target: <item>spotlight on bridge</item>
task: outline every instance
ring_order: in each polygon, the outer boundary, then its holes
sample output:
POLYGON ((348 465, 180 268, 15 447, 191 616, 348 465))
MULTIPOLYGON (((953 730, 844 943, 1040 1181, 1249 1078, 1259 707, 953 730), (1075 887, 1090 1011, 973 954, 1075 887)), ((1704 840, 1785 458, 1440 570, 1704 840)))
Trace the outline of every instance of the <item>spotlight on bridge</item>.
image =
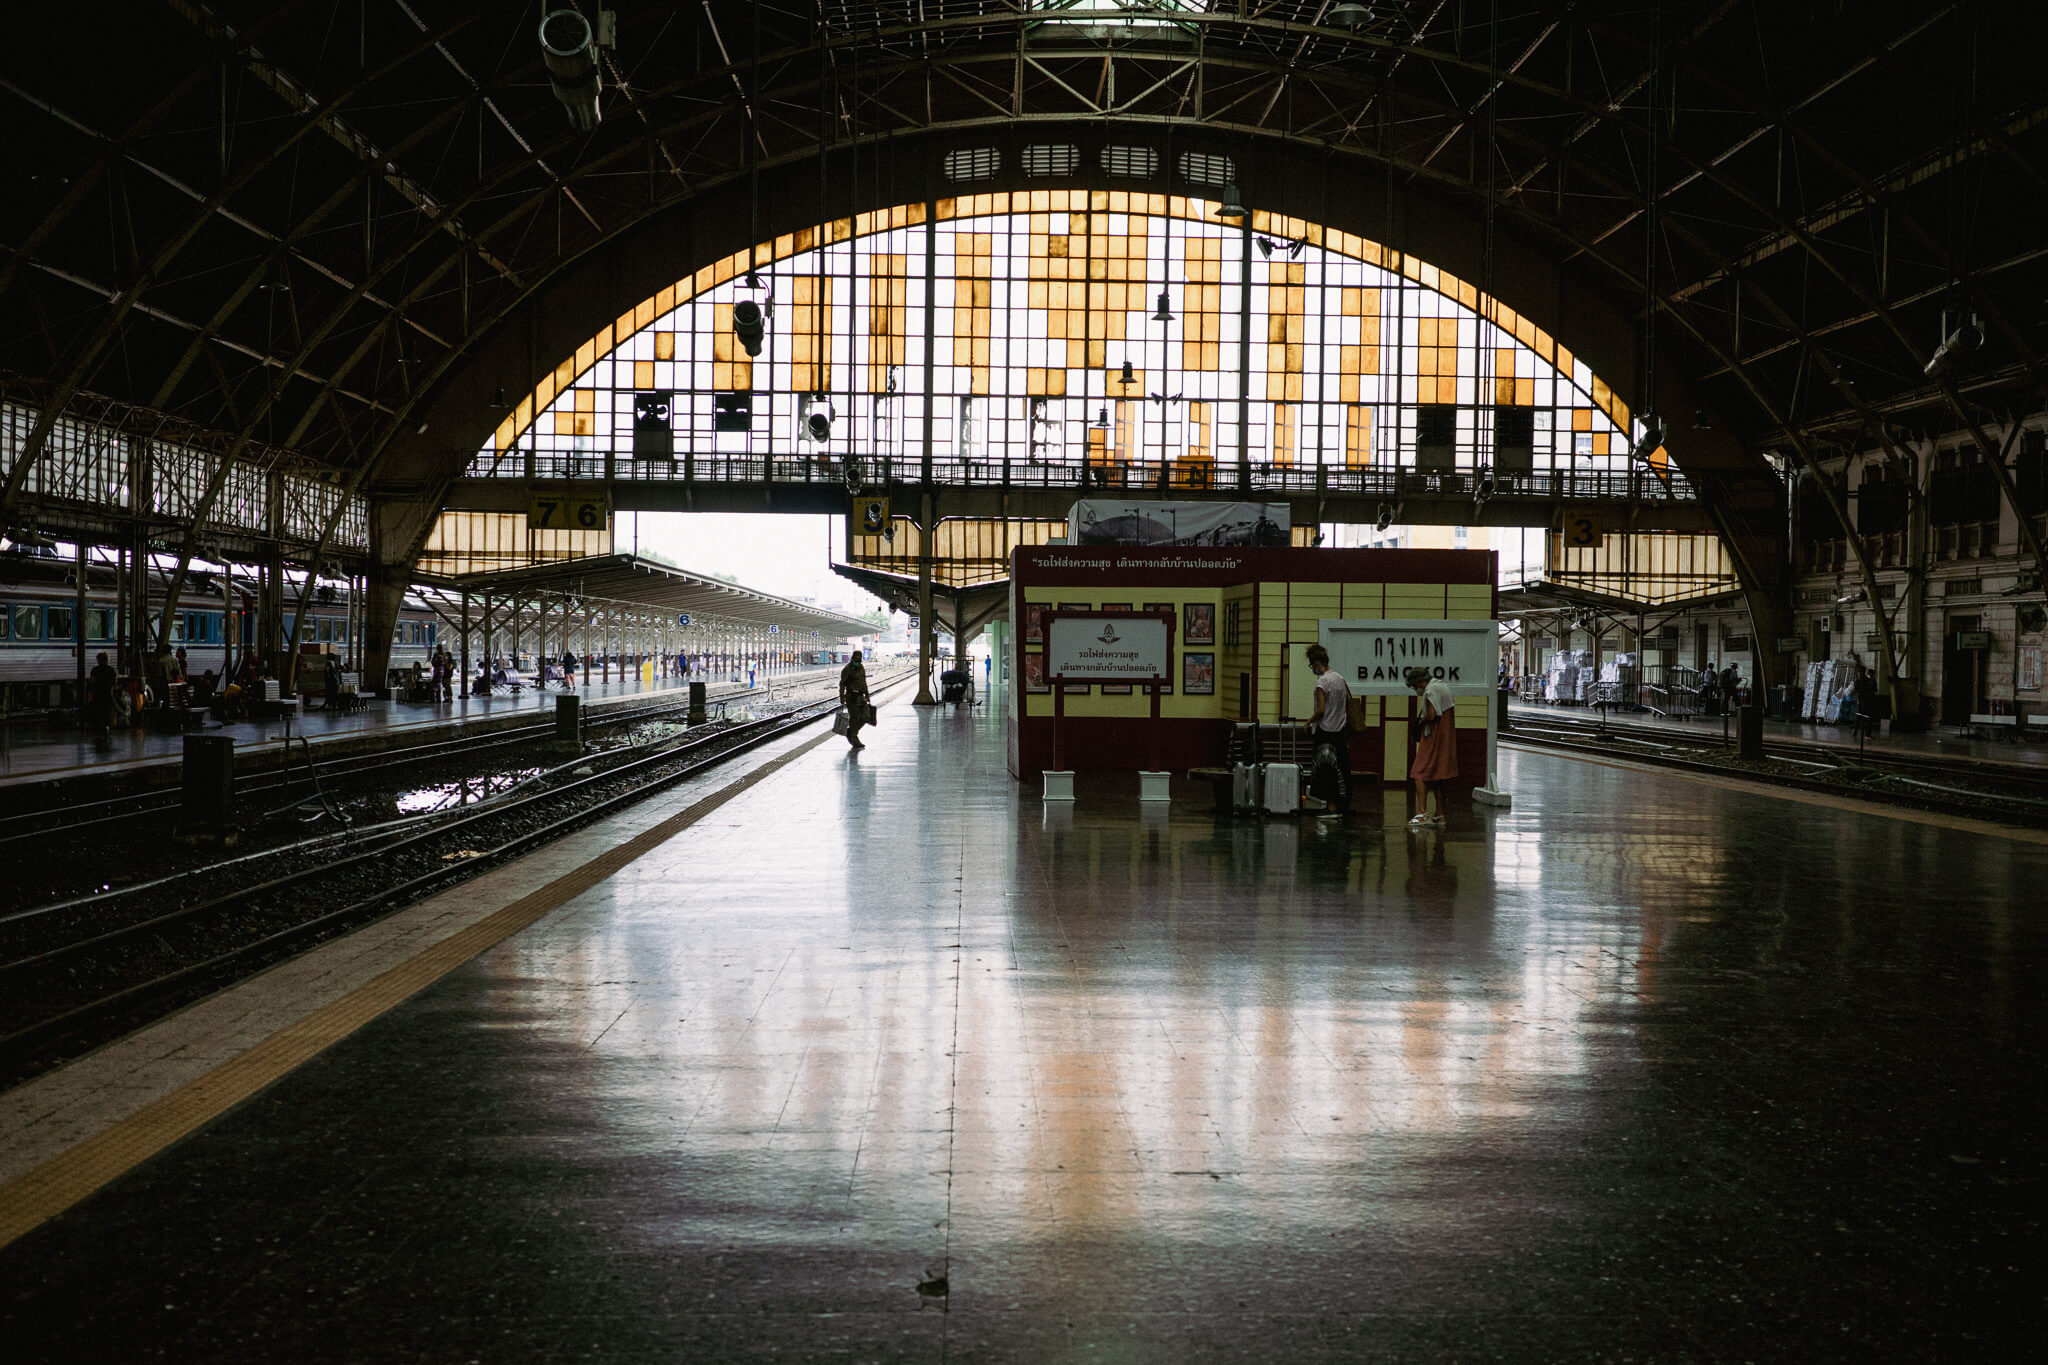
POLYGON ((832 422, 835 414, 828 395, 820 393, 806 396, 801 402, 799 417, 799 434, 804 439, 820 444, 828 442, 831 437, 832 422))
POLYGON ((1242 220, 1248 216, 1248 210, 1241 200, 1238 187, 1235 182, 1229 182, 1223 187, 1221 200, 1216 211, 1218 217, 1223 219, 1242 220))
POLYGON ((1389 528, 1399 513, 1400 509, 1396 504, 1381 502, 1378 506, 1375 524, 1375 530, 1384 532, 1389 528))
POLYGON ((1335 5, 1328 15, 1328 23, 1334 27, 1343 27, 1355 31, 1364 27, 1370 23, 1374 13, 1369 5, 1347 2, 1335 5))
POLYGON ((735 334, 750 357, 758 357, 762 348, 765 332, 763 313, 759 304, 749 299, 737 301, 732 307, 732 323, 735 334))
POLYGON ((1639 463, 1649 463, 1653 454, 1664 444, 1665 432, 1661 419, 1654 414, 1645 414, 1645 432, 1629 452, 1629 459, 1639 463))
POLYGON ((544 14, 538 34, 554 94, 566 111, 572 126, 583 133, 595 129, 600 120, 599 97, 601 82, 595 39, 589 20, 576 10, 560 9, 544 14))

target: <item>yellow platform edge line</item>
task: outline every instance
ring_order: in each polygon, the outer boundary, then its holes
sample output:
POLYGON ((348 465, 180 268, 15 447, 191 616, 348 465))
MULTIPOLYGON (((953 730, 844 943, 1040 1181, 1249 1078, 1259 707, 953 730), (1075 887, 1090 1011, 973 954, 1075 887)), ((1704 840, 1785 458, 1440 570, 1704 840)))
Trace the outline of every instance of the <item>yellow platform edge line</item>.
POLYGON ((218 1117, 463 964, 605 880, 831 738, 829 732, 815 738, 486 917, 440 941, 111 1126, 0 1189, 0 1247, 4 1247, 87 1198, 108 1183, 218 1117))

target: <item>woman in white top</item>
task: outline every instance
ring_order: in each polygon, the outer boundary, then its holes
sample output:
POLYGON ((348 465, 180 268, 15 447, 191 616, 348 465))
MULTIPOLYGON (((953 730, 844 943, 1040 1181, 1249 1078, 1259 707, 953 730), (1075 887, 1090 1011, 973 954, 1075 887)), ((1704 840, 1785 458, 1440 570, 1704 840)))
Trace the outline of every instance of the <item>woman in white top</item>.
POLYGON ((1417 721, 1421 737, 1410 773, 1414 786, 1416 814, 1411 818, 1411 824, 1440 825, 1444 823, 1440 796, 1436 814, 1430 815, 1428 804, 1429 783, 1456 777, 1458 772, 1454 722, 1452 718, 1454 699, 1447 683, 1433 676, 1428 668, 1413 667, 1403 676, 1420 699, 1417 721))

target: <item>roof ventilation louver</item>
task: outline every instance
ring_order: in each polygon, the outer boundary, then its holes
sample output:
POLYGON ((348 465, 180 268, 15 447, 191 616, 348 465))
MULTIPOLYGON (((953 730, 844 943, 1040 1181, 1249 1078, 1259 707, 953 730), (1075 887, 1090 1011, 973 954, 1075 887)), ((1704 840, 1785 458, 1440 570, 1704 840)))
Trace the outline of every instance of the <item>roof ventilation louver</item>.
POLYGON ((1071 145, 1041 144, 1024 147, 1021 164, 1025 175, 1031 177, 1062 177, 1075 175, 1079 170, 1080 154, 1078 147, 1071 145))
POLYGON ((1237 177, 1234 161, 1226 156, 1200 152, 1182 152, 1179 161, 1179 170, 1183 179, 1192 184, 1220 187, 1235 181, 1237 177))
POLYGON ((1111 177, 1147 179, 1156 177, 1159 171, 1159 152, 1151 147, 1113 145, 1104 147, 1101 154, 1101 167, 1111 177))
POLYGON ((945 154, 941 169, 946 179, 955 182, 987 181, 994 178, 1001 164, 1000 151, 992 147, 956 149, 945 154))

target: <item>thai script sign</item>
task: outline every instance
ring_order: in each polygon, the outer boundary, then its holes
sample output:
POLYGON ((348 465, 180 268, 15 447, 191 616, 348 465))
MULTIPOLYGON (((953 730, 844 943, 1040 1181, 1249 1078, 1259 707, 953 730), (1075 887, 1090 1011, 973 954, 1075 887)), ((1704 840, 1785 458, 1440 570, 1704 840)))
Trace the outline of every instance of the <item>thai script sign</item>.
POLYGON ((1399 695, 1410 691, 1405 674, 1410 667, 1422 667, 1457 691, 1476 692, 1494 687, 1499 660, 1498 627, 1496 621, 1396 620, 1325 620, 1320 623, 1320 640, 1330 655, 1331 665, 1357 695, 1399 695))
POLYGON ((1052 613, 1047 620, 1046 672, 1050 679, 1067 682, 1144 683, 1171 678, 1172 661, 1172 626, 1163 616, 1141 614, 1052 613))

